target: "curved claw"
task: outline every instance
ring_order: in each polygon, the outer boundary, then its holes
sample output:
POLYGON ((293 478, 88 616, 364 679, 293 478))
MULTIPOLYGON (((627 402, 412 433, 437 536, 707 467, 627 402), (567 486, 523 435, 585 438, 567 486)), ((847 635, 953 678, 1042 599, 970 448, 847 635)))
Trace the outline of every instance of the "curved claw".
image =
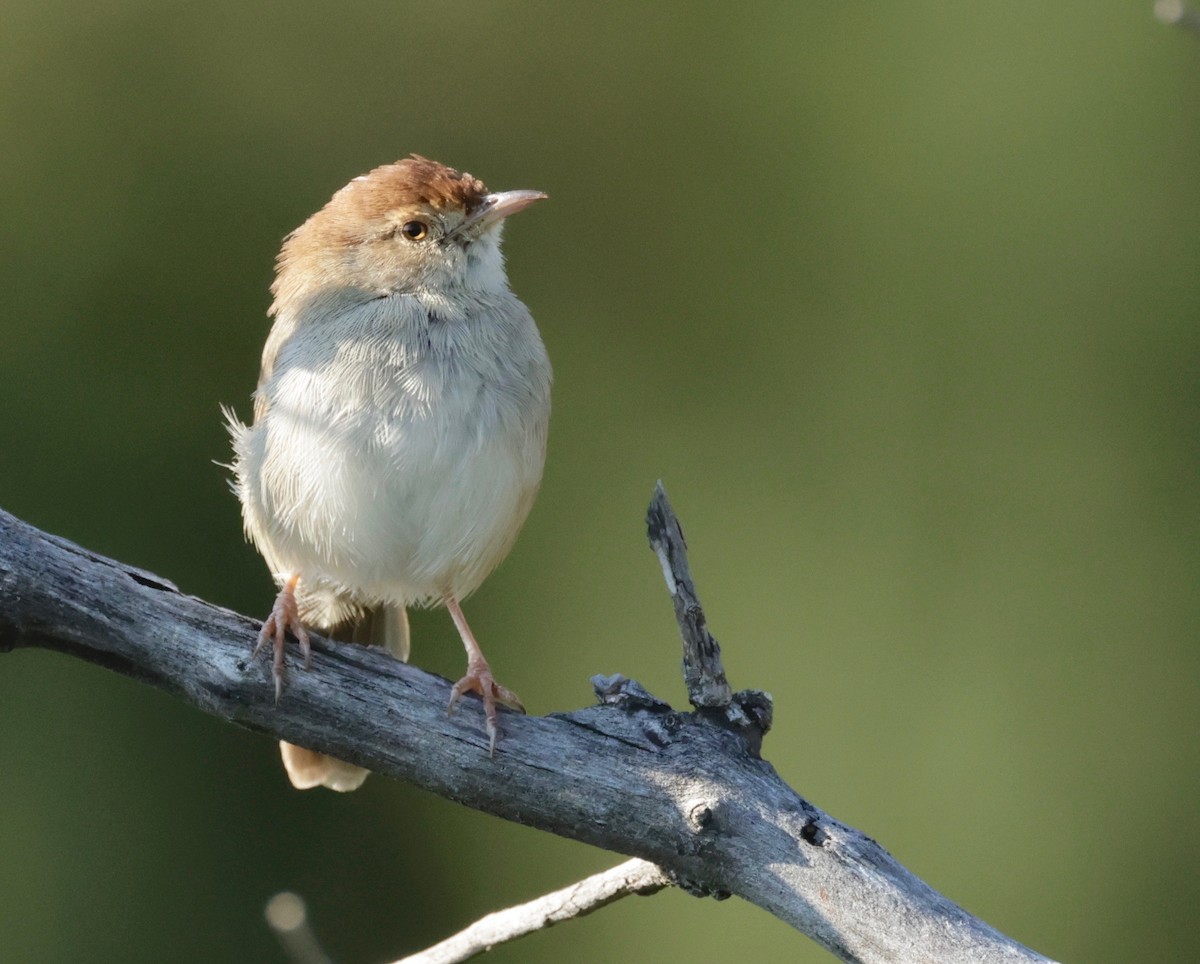
POLYGON ((286 635, 290 631, 299 644, 306 669, 311 668, 311 647, 309 635, 300 619, 294 591, 299 580, 298 574, 288 578, 276 598, 271 612, 263 624, 251 657, 256 658, 259 651, 270 643, 273 654, 272 667, 276 705, 280 701, 283 687, 286 635))
POLYGON ((489 755, 493 757, 498 735, 497 702, 523 714, 526 712, 524 705, 515 693, 496 682, 486 661, 469 661, 467 674, 454 684, 446 712, 452 714, 461 698, 467 692, 477 693, 483 701, 486 721, 486 730, 489 736, 489 755))

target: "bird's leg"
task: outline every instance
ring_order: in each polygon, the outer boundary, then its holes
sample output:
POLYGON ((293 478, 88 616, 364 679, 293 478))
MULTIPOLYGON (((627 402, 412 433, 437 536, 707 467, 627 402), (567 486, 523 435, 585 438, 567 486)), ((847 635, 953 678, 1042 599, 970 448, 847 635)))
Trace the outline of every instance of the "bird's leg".
POLYGON ((445 604, 462 639, 468 658, 467 673, 453 687, 447 712, 453 712, 462 695, 467 692, 477 692, 483 700, 486 719, 486 728, 490 738, 489 753, 493 756, 498 732, 496 703, 501 703, 524 714, 525 708, 516 694, 496 682, 479 645, 475 639, 458 602, 453 596, 446 596, 445 604))
POLYGON ((306 670, 311 667, 311 647, 308 633, 300 620, 295 592, 300 577, 299 573, 291 573, 286 578, 276 598, 271 612, 263 624, 251 657, 256 657, 259 651, 270 642, 273 650, 273 665, 272 672, 275 688, 275 702, 279 702, 282 691, 286 634, 290 630, 300 645, 306 670))

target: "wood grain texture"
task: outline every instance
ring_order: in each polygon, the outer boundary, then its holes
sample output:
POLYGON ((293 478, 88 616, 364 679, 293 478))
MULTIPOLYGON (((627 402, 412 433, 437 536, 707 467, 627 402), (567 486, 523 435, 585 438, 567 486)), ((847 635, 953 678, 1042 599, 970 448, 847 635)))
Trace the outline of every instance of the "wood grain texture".
MULTIPOLYGON (((380 651, 313 638, 313 668, 306 673, 292 660, 282 701, 275 706, 268 663, 249 659, 259 623, 181 592, 165 579, 102 557, 0 512, 0 652, 36 646, 69 654, 161 688, 226 721, 337 756, 493 815, 658 864, 678 884, 696 895, 740 896, 787 922, 847 962, 989 962, 1048 960, 993 930, 911 874, 871 838, 829 816, 791 789, 757 751, 771 712, 763 694, 747 691, 723 699, 724 672, 701 679, 703 706, 695 714, 673 710, 628 679, 616 677, 594 679, 601 705, 534 718, 502 711, 500 743, 490 759, 478 701, 469 697, 453 717, 445 712, 451 684, 380 651)), ((683 616, 704 626, 680 542, 660 554, 668 580, 691 587, 683 616)), ((658 511, 667 513, 665 530, 679 527, 663 494, 658 511)))

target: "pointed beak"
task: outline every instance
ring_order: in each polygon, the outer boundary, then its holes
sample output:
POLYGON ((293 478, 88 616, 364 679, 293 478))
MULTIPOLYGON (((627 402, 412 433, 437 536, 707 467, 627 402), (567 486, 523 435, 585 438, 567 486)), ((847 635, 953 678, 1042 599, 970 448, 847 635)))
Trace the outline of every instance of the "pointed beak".
POLYGON ((481 230, 498 222, 528 207, 537 201, 548 197, 544 192, 530 190, 516 190, 486 195, 480 205, 460 226, 459 230, 474 228, 481 230))

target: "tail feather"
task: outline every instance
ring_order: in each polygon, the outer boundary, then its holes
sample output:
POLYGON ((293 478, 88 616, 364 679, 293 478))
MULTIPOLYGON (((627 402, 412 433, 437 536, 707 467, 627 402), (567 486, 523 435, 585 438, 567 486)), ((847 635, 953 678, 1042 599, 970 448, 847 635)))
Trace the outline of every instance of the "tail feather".
MULTIPOLYGON (((405 607, 381 606, 357 611, 328 627, 325 631, 331 638, 363 645, 382 645, 399 660, 407 661, 410 649, 409 626, 405 607)), ((328 755, 281 741, 280 746, 282 760, 291 782, 296 789, 308 789, 321 786, 340 792, 354 791, 362 785, 370 771, 328 755)), ((321 628, 319 620, 313 620, 313 628, 321 628)))
POLYGON ((293 787, 302 790, 322 786, 338 792, 349 792, 359 788, 371 771, 319 752, 281 741, 280 748, 283 764, 293 787))

